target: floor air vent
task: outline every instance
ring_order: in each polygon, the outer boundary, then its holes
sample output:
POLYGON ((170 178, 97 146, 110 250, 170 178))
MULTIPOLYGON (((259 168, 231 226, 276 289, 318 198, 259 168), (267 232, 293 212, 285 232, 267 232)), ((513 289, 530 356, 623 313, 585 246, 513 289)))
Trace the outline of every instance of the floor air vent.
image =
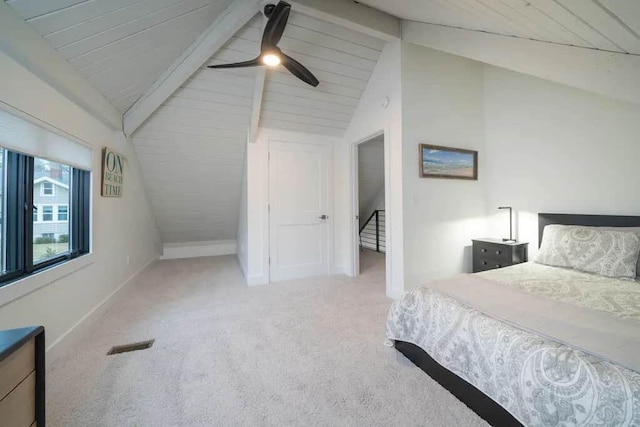
POLYGON ((125 345, 115 346, 111 348, 107 355, 112 355, 129 352, 148 349, 152 346, 155 340, 154 339, 125 345))

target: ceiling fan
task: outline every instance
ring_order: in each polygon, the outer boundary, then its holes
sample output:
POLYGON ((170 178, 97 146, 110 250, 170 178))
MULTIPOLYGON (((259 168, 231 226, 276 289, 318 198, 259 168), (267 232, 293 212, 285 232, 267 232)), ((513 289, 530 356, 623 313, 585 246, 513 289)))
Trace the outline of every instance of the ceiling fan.
POLYGON ((281 64, 286 68, 295 76, 309 85, 316 87, 319 83, 318 79, 305 67, 297 61, 284 53, 277 47, 285 29, 291 9, 291 5, 284 1, 279 1, 277 5, 271 4, 267 4, 264 8, 264 13, 268 20, 264 30, 261 45, 261 50, 260 54, 257 58, 247 61, 229 64, 213 65, 208 66, 208 68, 230 68, 249 67, 265 65, 270 66, 276 66, 281 64))

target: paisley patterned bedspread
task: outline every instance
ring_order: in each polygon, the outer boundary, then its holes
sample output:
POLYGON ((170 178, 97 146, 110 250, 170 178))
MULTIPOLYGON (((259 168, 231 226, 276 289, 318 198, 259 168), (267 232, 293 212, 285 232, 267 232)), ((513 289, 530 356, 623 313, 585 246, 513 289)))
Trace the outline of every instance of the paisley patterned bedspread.
MULTIPOLYGON (((428 288, 420 288, 406 294, 392 305, 387 319, 386 332, 387 339, 405 341, 418 345, 442 365, 476 387, 497 402, 526 426, 640 426, 640 373, 619 366, 500 321, 467 306, 455 299, 428 288)), ((640 320, 640 283, 613 279, 532 263, 527 263, 507 268, 479 273, 479 276, 538 295, 608 313, 617 317, 640 320)))

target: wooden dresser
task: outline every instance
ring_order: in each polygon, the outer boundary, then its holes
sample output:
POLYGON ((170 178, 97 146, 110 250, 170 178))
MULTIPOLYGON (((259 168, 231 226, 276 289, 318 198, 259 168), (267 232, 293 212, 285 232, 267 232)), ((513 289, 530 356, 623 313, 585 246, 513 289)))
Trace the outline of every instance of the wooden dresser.
POLYGON ((0 427, 16 427, 45 426, 45 351, 44 330, 42 326, 0 331, 0 427))
POLYGON ((488 238, 473 239, 473 273, 494 269, 506 267, 528 261, 528 243, 522 242, 505 242, 500 239, 488 238))

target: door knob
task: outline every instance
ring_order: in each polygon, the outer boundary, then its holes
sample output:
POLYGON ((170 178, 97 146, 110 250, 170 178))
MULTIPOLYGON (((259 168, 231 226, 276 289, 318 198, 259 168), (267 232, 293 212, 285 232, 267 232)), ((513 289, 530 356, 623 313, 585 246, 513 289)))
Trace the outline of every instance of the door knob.
POLYGON ((324 214, 318 217, 318 218, 322 220, 324 220, 328 219, 328 215, 324 215, 324 214))

